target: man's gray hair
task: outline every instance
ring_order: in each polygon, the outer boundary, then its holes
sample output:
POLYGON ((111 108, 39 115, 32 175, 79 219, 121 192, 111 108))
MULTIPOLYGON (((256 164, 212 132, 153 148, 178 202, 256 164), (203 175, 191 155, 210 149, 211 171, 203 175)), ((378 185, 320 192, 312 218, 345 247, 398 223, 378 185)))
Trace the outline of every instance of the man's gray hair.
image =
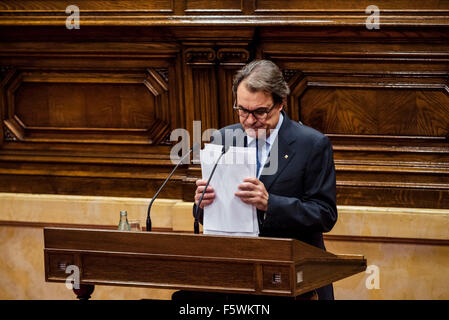
POLYGON ((288 85, 284 79, 283 75, 278 66, 271 61, 267 60, 254 60, 238 71, 234 78, 233 87, 232 87, 234 99, 237 99, 237 88, 244 80, 244 84, 250 92, 257 92, 262 91, 271 94, 274 104, 279 104, 289 95, 290 90, 288 85))

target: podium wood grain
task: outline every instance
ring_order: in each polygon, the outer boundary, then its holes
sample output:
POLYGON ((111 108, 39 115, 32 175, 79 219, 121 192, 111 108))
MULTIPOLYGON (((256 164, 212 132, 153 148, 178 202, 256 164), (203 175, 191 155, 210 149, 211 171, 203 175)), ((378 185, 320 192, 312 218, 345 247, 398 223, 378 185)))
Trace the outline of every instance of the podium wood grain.
POLYGON ((147 287, 267 295, 289 296, 294 297, 362 271, 366 270, 366 260, 361 255, 336 255, 293 239, 236 237, 156 232, 127 232, 107 230, 56 228, 44 228, 45 277, 47 282, 65 282, 69 274, 65 273, 67 266, 74 265, 80 269, 80 285, 110 285, 147 287))

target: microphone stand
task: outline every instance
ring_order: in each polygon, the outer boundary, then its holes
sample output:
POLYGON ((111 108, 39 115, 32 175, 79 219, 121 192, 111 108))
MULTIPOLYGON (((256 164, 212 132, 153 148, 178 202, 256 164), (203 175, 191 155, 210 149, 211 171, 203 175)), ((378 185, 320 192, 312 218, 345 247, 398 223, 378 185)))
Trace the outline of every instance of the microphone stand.
POLYGON ((153 203, 158 196, 161 191, 174 173, 178 167, 183 161, 186 157, 190 155, 194 149, 195 149, 200 145, 196 144, 189 151, 189 152, 184 155, 174 168, 161 186, 153 197, 149 204, 147 212, 146 229, 147 232, 151 232, 152 226, 150 215, 151 208, 153 203))

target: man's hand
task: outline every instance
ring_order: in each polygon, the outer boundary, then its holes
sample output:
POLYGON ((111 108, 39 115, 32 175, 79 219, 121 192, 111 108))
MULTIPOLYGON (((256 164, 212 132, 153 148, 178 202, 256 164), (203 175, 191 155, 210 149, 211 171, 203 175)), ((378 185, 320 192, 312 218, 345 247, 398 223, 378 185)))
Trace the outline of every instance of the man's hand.
POLYGON ((263 183, 258 179, 254 177, 244 178, 242 185, 241 183, 238 187, 240 191, 236 192, 235 195, 239 197, 245 203, 254 205, 258 209, 263 211, 267 211, 268 201, 269 196, 267 192, 263 183))
MULTIPOLYGON (((200 206, 200 208, 204 209, 204 206, 210 205, 213 201, 215 197, 214 189, 209 185, 207 188, 200 206)), ((197 180, 196 182, 197 188, 195 194, 194 200, 196 205, 198 205, 198 203, 201 197, 201 195, 204 190, 207 183, 207 181, 201 180, 197 180)))

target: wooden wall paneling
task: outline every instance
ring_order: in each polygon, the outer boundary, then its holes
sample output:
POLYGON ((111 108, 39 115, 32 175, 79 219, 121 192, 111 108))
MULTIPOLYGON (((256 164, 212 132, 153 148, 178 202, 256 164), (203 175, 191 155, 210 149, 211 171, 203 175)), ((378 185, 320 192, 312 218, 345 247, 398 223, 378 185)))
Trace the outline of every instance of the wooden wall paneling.
MULTIPOLYGON (((169 158, 170 147, 158 148, 160 150, 144 150, 139 154, 130 153, 123 151, 123 147, 118 146, 116 152, 99 152, 95 155, 91 152, 85 152, 75 151, 71 148, 57 153, 51 152, 36 151, 36 146, 23 150, 17 148, 24 148, 23 143, 18 144, 10 142, 4 147, 0 154, 0 191, 5 192, 65 194, 88 195, 108 195, 137 197, 150 197, 168 175, 173 166, 169 158), (11 148, 16 144, 16 149, 11 148)), ((161 196, 171 198, 182 198, 180 183, 185 175, 182 166, 173 177, 161 196)), ((102 150, 98 146, 92 145, 91 150, 102 150)))
MULTIPOLYGON (((109 0, 94 1, 88 0, 79 0, 75 3, 80 9, 81 14, 100 14, 123 13, 124 9, 133 13, 154 14, 173 13, 174 9, 174 0, 157 0, 153 1, 137 0, 119 0, 121 1, 109 0)), ((49 0, 45 1, 35 0, 10 0, 6 1, 0 1, 0 11, 17 12, 19 13, 25 11, 32 13, 38 13, 53 14, 63 12, 65 12, 66 8, 68 5, 66 1, 60 0, 49 0)))
POLYGON ((234 67, 228 67, 224 66, 219 68, 218 72, 219 84, 219 102, 220 106, 219 113, 219 121, 220 123, 218 127, 221 128, 227 125, 240 122, 236 113, 233 109, 234 99, 231 88, 232 86, 233 78, 237 70, 239 70, 234 67))
MULTIPOLYGON (((337 12, 343 12, 347 14, 355 14, 366 10, 364 9, 373 4, 373 3, 368 0, 356 1, 356 0, 340 2, 342 1, 311 0, 296 0, 284 1, 260 0, 256 0, 256 13, 294 13, 317 12, 325 11, 324 8, 329 10, 328 14, 334 14, 337 12)), ((415 13, 439 9, 443 10, 448 8, 448 4, 447 1, 441 1, 437 3, 433 3, 429 2, 425 3, 421 1, 416 0, 404 2, 402 1, 398 1, 379 0, 374 4, 383 10, 391 10, 409 13, 407 14, 413 13, 408 10, 417 10, 415 13)))
POLYGON ((148 68, 147 71, 146 77, 143 82, 157 100, 156 107, 154 111, 156 117, 163 120, 168 121, 168 102, 166 93, 168 92, 168 78, 165 77, 168 72, 168 70, 164 68, 148 68))
POLYGON ((287 103, 287 106, 284 106, 284 109, 288 115, 291 119, 299 122, 301 118, 300 113, 300 108, 298 99, 295 98, 301 95, 306 90, 307 86, 307 82, 304 76, 301 71, 294 69, 284 69, 283 72, 285 81, 287 82, 291 90, 287 103))
MULTIPOLYGON (((22 141, 28 141, 45 142, 49 140, 56 142, 60 141, 83 143, 123 143, 130 144, 141 143, 145 144, 152 143, 159 131, 149 132, 155 121, 159 120, 157 116, 167 119, 168 101, 166 95, 167 87, 155 85, 155 72, 151 70, 149 74, 127 72, 122 70, 111 70, 104 72, 93 70, 81 73, 74 70, 67 70, 55 72, 44 70, 39 71, 20 71, 6 91, 7 101, 7 115, 5 123, 12 132, 18 133, 17 138, 22 141)), ((167 128, 162 127, 158 130, 168 133, 167 128)))
MULTIPOLYGON (((433 206, 440 208, 449 208, 449 190, 446 183, 449 166, 448 123, 449 119, 447 43, 438 39, 429 41, 433 46, 425 45, 412 34, 400 34, 405 38, 412 35, 411 44, 397 39, 384 39, 374 45, 367 43, 352 43, 353 39, 342 39, 343 34, 326 42, 305 42, 288 30, 288 40, 294 37, 295 41, 284 42, 282 35, 270 33, 262 45, 262 56, 275 60, 283 69, 292 91, 289 103, 289 115, 306 124, 328 135, 333 142, 337 172, 338 198, 340 204, 366 204, 426 207, 433 202, 433 206), (425 197, 420 197, 419 192, 424 190, 425 197)), ((325 38, 325 34, 314 33, 315 37, 325 38)))
MULTIPOLYGON (((202 133, 208 129, 219 129, 219 106, 217 80, 216 52, 213 44, 209 43, 199 42, 200 45, 194 42, 193 46, 189 44, 184 44, 183 57, 183 73, 184 95, 186 111, 186 128, 190 135, 190 143, 201 142, 193 139, 202 139, 202 133), (195 137, 193 127, 194 121, 201 121, 201 126, 200 137, 195 137)), ((199 151, 196 151, 192 157, 193 162, 188 168, 182 184, 182 199, 188 201, 192 201, 194 194, 195 182, 197 178, 201 176, 201 172, 196 161, 199 157, 199 151)), ((194 32, 191 36, 197 36, 194 32)))
POLYGON ((182 53, 180 52, 171 62, 167 70, 169 72, 165 75, 168 77, 169 91, 169 96, 170 100, 169 104, 170 108, 170 117, 169 121, 171 130, 178 128, 185 128, 186 124, 186 113, 187 113, 184 102, 183 72, 182 59, 182 53))
POLYGON ((395 137, 413 137, 445 139, 449 133, 445 122, 449 117, 449 98, 444 77, 430 77, 426 79, 401 77, 380 77, 373 74, 362 77, 350 76, 334 78, 329 77, 313 76, 308 77, 308 90, 301 97, 301 114, 303 120, 324 132, 336 135, 371 135, 395 137))
MULTIPOLYGON (((48 194, 85 195, 124 197, 132 197, 151 198, 156 192, 168 174, 163 177, 155 177, 140 178, 136 177, 128 178, 91 177, 77 176, 54 176, 30 174, 31 175, 11 174, 1 174, 0 187, 1 192, 48 194)), ((173 176, 171 180, 160 194, 160 198, 181 199, 183 195, 182 183, 183 179, 181 176, 173 176)))
POLYGON ((236 113, 233 109, 234 99, 232 92, 233 79, 237 71, 243 67, 247 63, 251 61, 251 55, 249 49, 229 45, 229 47, 223 48, 219 48, 217 51, 217 57, 219 65, 218 70, 219 119, 219 124, 218 129, 231 124, 238 123, 239 119, 236 113))
MULTIPOLYGON (((138 1, 122 0, 118 1, 110 0, 81 0, 77 1, 82 17, 82 26, 153 26, 157 25, 186 26, 202 26, 206 24, 221 25, 282 25, 319 27, 324 26, 364 26, 368 15, 364 10, 373 3, 369 1, 327 1, 303 0, 287 1, 261 0, 227 0, 223 1, 209 0, 176 0, 138 1)), ((391 26, 411 26, 448 25, 449 9, 449 1, 428 1, 378 0, 375 5, 380 9, 382 23, 391 26)), ((67 2, 60 0, 45 1, 33 0, 1 0, 0 5, 0 25, 33 25, 37 26, 48 25, 65 25, 67 2)))
MULTIPOLYGON (((0 191, 13 191, 87 194, 148 195, 158 185, 173 166, 169 158, 170 146, 166 133, 175 128, 187 128, 192 135, 193 120, 202 120, 202 130, 219 127, 238 121, 232 111, 231 81, 235 71, 254 57, 271 59, 280 66, 292 90, 286 109, 288 116, 327 133, 334 145, 339 204, 356 204, 449 208, 448 181, 448 51, 449 2, 381 1, 375 4, 381 9, 380 30, 368 30, 365 26, 367 1, 312 1, 230 0, 221 2, 200 0, 116 1, 81 1, 81 30, 65 29, 66 14, 64 1, 0 1, 1 120, 3 127, 0 134, 0 191), (89 101, 99 109, 86 108, 89 101), (71 97, 72 102, 63 102, 66 95, 71 97)), ((192 200, 195 178, 201 175, 198 165, 178 170, 165 196, 192 200)))
POLYGON ((242 14, 244 13, 243 9, 245 0, 222 0, 218 1, 190 0, 184 0, 185 6, 184 14, 211 14, 215 13, 224 14, 242 14))
POLYGON ((189 116, 187 119, 187 129, 193 138, 193 121, 201 121, 201 130, 203 131, 210 128, 214 128, 218 129, 218 104, 217 91, 216 68, 216 52, 211 46, 205 47, 188 47, 184 49, 184 67, 185 103, 189 116))
MULTIPOLYGON (((227 31, 223 29, 200 33, 201 39, 191 39, 192 43, 205 45, 205 40, 222 39, 213 43, 208 43, 208 47, 187 47, 185 51, 186 71, 185 85, 186 91, 186 105, 195 104, 195 110, 189 109, 193 120, 201 120, 201 135, 208 129, 218 129, 224 126, 238 122, 238 118, 232 108, 233 103, 232 90, 232 82, 235 72, 242 67, 251 59, 250 44, 247 40, 249 35, 253 35, 254 29, 243 30, 239 33, 234 33, 232 28, 227 31), (204 89, 210 93, 201 95, 201 84, 208 81, 216 84, 213 89, 204 89), (200 99, 197 103, 195 99, 200 99), (193 82, 189 83, 191 78, 193 82)), ((201 176, 201 172, 195 159, 199 156, 199 152, 197 154, 192 166, 189 166, 183 186, 183 200, 192 201, 194 193, 195 180, 201 176)), ((189 131, 192 132, 192 122, 188 123, 189 131)), ((193 32, 189 37, 198 37, 197 33, 193 32)))
MULTIPOLYGON (((155 67, 150 66, 155 64, 152 60, 147 60, 146 64, 147 68, 142 68, 136 72, 135 69, 128 74, 131 78, 127 80, 126 79, 116 80, 119 81, 125 82, 133 81, 137 84, 142 82, 147 85, 148 89, 154 94, 157 95, 161 94, 162 96, 168 89, 165 80, 160 80, 168 74, 168 70, 167 67, 156 67, 158 63, 167 64, 167 62, 155 62, 157 63, 155 67), (147 74, 145 80, 145 73, 149 73, 147 74), (130 79, 133 77, 134 81, 130 79), (131 75, 132 72, 135 75, 131 75), (158 85, 159 82, 162 85, 158 85)), ((136 58, 128 57, 124 56, 123 59, 118 60, 118 63, 113 63, 116 65, 122 65, 119 67, 125 67, 125 69, 119 69, 117 68, 114 70, 109 67, 109 71, 105 71, 101 71, 102 66, 95 66, 99 70, 95 75, 95 70, 91 67, 87 68, 94 72, 91 77, 88 81, 93 82, 96 75, 100 77, 102 81, 112 82, 120 77, 122 73, 122 77, 126 77, 126 69, 131 70, 128 68, 136 68, 130 66, 130 59, 133 59, 133 63, 138 66, 144 61, 138 56, 136 58), (101 72, 105 73, 104 74, 103 78, 101 78, 101 72), (109 81, 107 74, 109 72, 109 81)), ((161 112, 162 117, 168 119, 168 108, 162 108, 155 111, 161 112)), ((56 68, 61 67, 58 65, 53 65, 45 68, 56 68)), ((47 61, 43 58, 36 61, 46 63, 47 61)), ((109 62, 109 66, 113 60, 103 59, 102 63, 105 60, 109 62)), ((91 57, 95 57, 95 52, 93 52, 91 57)), ((60 54, 65 55, 64 49, 60 54)), ((153 48, 148 48, 154 50, 155 46, 153 44, 153 48)), ((117 50, 117 48, 110 48, 113 50, 117 50)), ((76 61, 76 56, 72 59, 76 61)), ((170 55, 165 55, 169 58, 170 58, 170 55)), ((71 61, 70 64, 71 66, 73 61, 71 61)), ((17 48, 16 50, 21 50, 17 48)), ((94 60, 89 61, 93 62, 94 60)), ((42 65, 42 69, 44 68, 42 65)), ((70 50, 69 48, 66 49, 70 50)))
MULTIPOLYGON (((1 127, 0 134, 0 148, 3 144, 4 140, 9 140, 14 139, 14 137, 9 130, 3 123, 5 115, 5 109, 7 104, 5 95, 0 94, 0 123, 1 127)), ((10 78, 14 73, 13 68, 9 66, 0 66, 0 92, 4 92, 4 89, 10 78)))
POLYGON ((227 104, 232 90, 227 85, 232 77, 232 69, 237 70, 250 59, 251 54, 250 43, 254 37, 254 28, 242 26, 225 26, 221 25, 213 28, 193 27, 186 27, 170 28, 173 35, 182 43, 184 48, 183 55, 185 98, 186 107, 195 105, 196 110, 191 113, 191 119, 186 119, 188 131, 192 132, 192 120, 202 120, 202 131, 211 128, 218 129, 225 123, 235 118, 229 114, 222 114, 223 104, 227 104), (205 114, 201 109, 203 104, 208 104, 207 108, 213 111, 209 114, 205 114), (205 82, 207 87, 202 89, 199 85, 205 82), (194 98, 199 99, 196 104, 194 98), (205 95, 200 92, 209 92, 205 95), (205 103, 201 101, 204 96, 205 103), (198 80, 192 83, 192 79, 198 80))
POLYGON ((418 208, 429 208, 448 209, 449 197, 446 188, 437 189, 401 188, 374 187, 362 186, 358 186, 353 183, 349 186, 340 183, 337 187, 337 201, 338 205, 353 205, 370 206, 393 207, 418 208))
MULTIPOLYGON (((169 156, 170 147, 157 147, 165 143, 171 127, 183 127, 183 115, 178 111, 183 109, 183 101, 178 99, 182 85, 175 80, 177 72, 176 58, 180 52, 174 44, 148 43, 120 43, 116 38, 114 42, 96 43, 88 42, 57 45, 44 41, 34 43, 18 42, 7 42, 0 50, 0 64, 16 66, 8 73, 10 77, 2 82, 2 111, 5 116, 5 129, 8 133, 8 141, 0 150, 0 172, 2 176, 0 190, 15 192, 59 193, 134 196, 150 196, 168 174, 172 165, 169 156), (173 77, 174 88, 170 88, 170 73, 173 77), (9 55, 16 51, 18 55, 9 55), (18 166, 9 166, 12 162, 18 166), (131 187, 135 179, 135 187, 131 187)), ((182 197, 180 186, 183 176, 176 175, 164 194, 168 197, 182 197)))
POLYGON ((13 142, 22 140, 24 133, 20 124, 17 124, 17 119, 11 116, 11 121, 16 124, 16 126, 10 125, 7 119, 9 114, 13 114, 14 97, 12 93, 21 81, 16 69, 12 67, 5 74, 2 80, 1 90, 0 94, 2 111, 2 124, 3 130, 5 134, 5 141, 13 142), (10 90, 11 86, 14 89, 10 90))

